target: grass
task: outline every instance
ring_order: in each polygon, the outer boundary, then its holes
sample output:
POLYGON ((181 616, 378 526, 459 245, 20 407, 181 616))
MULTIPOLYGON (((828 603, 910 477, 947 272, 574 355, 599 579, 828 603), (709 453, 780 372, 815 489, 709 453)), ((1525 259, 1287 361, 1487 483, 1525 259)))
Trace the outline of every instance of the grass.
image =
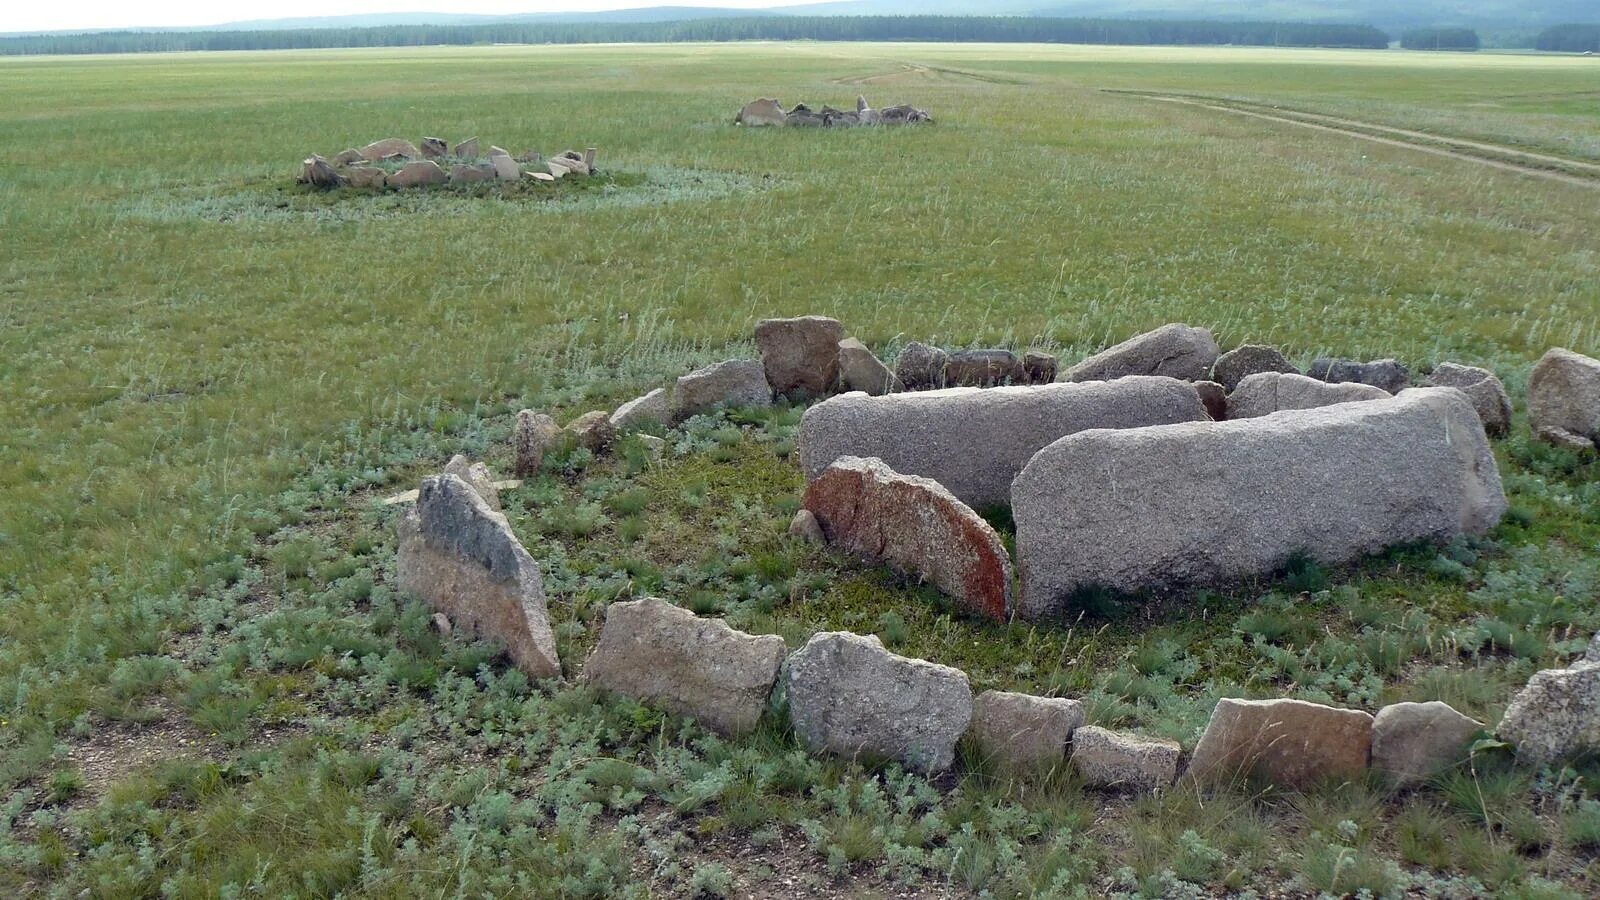
MULTIPOLYGON (((1528 773, 1490 759, 1418 791, 1359 804, 1241 792, 1144 800, 1087 793, 1066 778, 1009 782, 974 768, 931 783, 891 767, 806 757, 774 716, 753 739, 730 743, 634 703, 530 686, 484 646, 441 637, 389 584, 393 514, 370 504, 463 451, 504 469, 509 416, 525 404, 571 417, 633 396, 703 362, 749 352, 750 325, 765 315, 824 312, 885 353, 909 340, 1058 348, 1067 358, 1170 319, 1215 327, 1224 343, 1273 342, 1301 361, 1321 352, 1493 364, 1518 394, 1530 363, 1551 343, 1593 353, 1600 340, 1592 196, 1588 192, 1390 149, 1103 93, 1107 86, 1234 97, 1592 158, 1599 128, 1592 66, 1582 59, 1258 50, 799 44, 761 47, 478 48, 0 61, 7 90, 0 183, 0 886, 7 894, 740 894, 778 870, 802 889, 923 887, 1004 895, 1231 890, 1595 893, 1595 791, 1587 767, 1528 773), (306 152, 425 132, 545 147, 597 145, 620 179, 545 205, 437 192, 393 208, 356 197, 274 205, 306 152), (861 89, 876 103, 916 101, 940 120, 929 129, 848 132, 735 130, 726 122, 751 95, 846 103, 861 89), (108 734, 157 737, 173 727, 198 735, 196 748, 152 768, 89 770, 79 752, 108 734)), ((1216 696, 1284 694, 1359 706, 1438 697, 1491 724, 1528 673, 1570 657, 1600 624, 1596 463, 1528 442, 1524 424, 1497 448, 1515 512, 1488 538, 1445 548, 1405 548, 1347 571, 1297 565, 1276 582, 1147 605, 1088 602, 1082 619, 1032 627, 963 620, 935 594, 786 538, 800 476, 790 458, 798 409, 694 420, 671 434, 661 465, 634 441, 608 459, 571 449, 505 500, 513 525, 544 568, 564 661, 576 667, 612 599, 651 593, 795 644, 823 627, 878 633, 897 651, 963 667, 975 686, 1083 696, 1094 720, 1193 743, 1216 696)))

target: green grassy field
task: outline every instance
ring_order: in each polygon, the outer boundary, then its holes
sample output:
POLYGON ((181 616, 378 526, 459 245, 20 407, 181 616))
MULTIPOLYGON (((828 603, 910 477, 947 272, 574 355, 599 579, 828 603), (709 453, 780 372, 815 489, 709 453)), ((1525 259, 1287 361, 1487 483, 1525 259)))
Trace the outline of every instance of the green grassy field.
MULTIPOLYGON (((1600 807, 1590 768, 1524 771, 1490 751, 1471 769, 1399 797, 1374 784, 1293 795, 1255 790, 1138 800, 1084 791, 1065 776, 1009 781, 974 759, 939 781, 803 755, 779 725, 731 745, 633 704, 529 686, 482 648, 433 637, 423 611, 388 588, 393 513, 371 505, 463 451, 503 468, 510 414, 527 405, 567 419, 630 397, 695 365, 750 352, 750 326, 764 316, 825 313, 889 356, 905 341, 1052 348, 1068 359, 1170 320, 1212 327, 1223 343, 1272 342, 1303 362, 1320 353, 1493 365, 1519 398, 1529 365, 1550 345, 1600 351, 1600 189, 1105 90, 1173 92, 1286 107, 1588 161, 1600 160, 1600 63, 1579 58, 1362 52, 923 45, 761 45, 460 49, 0 60, 0 751, 0 892, 78 896, 795 894, 1274 893, 1579 896, 1600 892, 1600 807), (545 151, 596 145, 618 184, 529 203, 444 193, 412 200, 307 198, 289 186, 300 159, 387 136, 428 134, 545 151), (863 91, 876 106, 909 101, 934 112, 934 128, 871 131, 743 130, 729 125, 740 103, 758 96, 846 106, 863 91)), ((1217 695, 1287 694, 1370 708, 1393 699, 1446 699, 1490 723, 1528 673, 1571 656, 1600 624, 1600 469, 1529 441, 1524 428, 1497 446, 1514 512, 1490 538, 1152 609, 1107 609, 1052 627, 981 625, 954 615, 930 595, 782 537, 801 480, 789 455, 798 411, 690 422, 661 466, 567 454, 507 500, 513 524, 544 566, 565 661, 579 661, 609 599, 651 593, 796 642, 822 627, 877 632, 900 651, 967 668, 975 685, 1087 697, 1095 720, 1193 742, 1217 695)))

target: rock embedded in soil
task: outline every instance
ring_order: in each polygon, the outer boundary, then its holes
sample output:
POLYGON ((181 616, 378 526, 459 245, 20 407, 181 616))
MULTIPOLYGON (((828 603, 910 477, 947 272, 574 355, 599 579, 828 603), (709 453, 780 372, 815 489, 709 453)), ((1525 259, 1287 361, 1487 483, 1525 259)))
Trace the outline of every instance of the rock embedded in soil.
POLYGON ((1065 759, 1067 741, 1084 720, 1083 705, 1075 700, 990 690, 978 695, 974 702, 972 719, 969 731, 980 753, 999 771, 1010 774, 1020 770, 1046 771, 1062 764, 1065 759))
POLYGON ((945 367, 945 382, 951 386, 991 387, 1006 384, 1024 384, 1025 380, 1022 363, 1011 351, 1000 349, 960 350, 950 354, 945 367))
POLYGON ((1167 378, 1132 377, 1112 382, 979 388, 954 388, 871 397, 860 394, 841 395, 811 407, 802 416, 799 439, 800 460, 808 479, 814 479, 841 456, 877 457, 898 473, 933 478, 964 503, 981 511, 1010 504, 1012 481, 1037 451, 1064 435, 1085 429, 1116 428, 1205 420, 1207 416, 1192 385, 1167 378))
POLYGON ((1466 394, 1478 413, 1487 434, 1494 436, 1505 436, 1509 431, 1512 413, 1510 397, 1502 381, 1487 369, 1445 362, 1438 365, 1425 379, 1424 384, 1428 386, 1456 388, 1466 394))
POLYGON ((409 160, 416 160, 421 158, 421 152, 409 141, 402 138, 390 138, 373 142, 367 145, 359 151, 363 158, 370 162, 376 162, 396 157, 402 157, 409 160))
POLYGON ((756 324, 754 332, 766 378, 774 393, 795 399, 822 397, 834 393, 839 378, 840 364, 840 341, 845 338, 843 326, 838 320, 821 316, 805 316, 795 318, 765 319, 756 324))
POLYGON ((1410 385, 1410 376, 1408 368, 1394 359, 1388 358, 1366 362, 1345 359, 1317 358, 1307 374, 1315 379, 1331 383, 1360 383, 1380 388, 1390 394, 1396 394, 1410 385))
POLYGON ((1351 562, 1393 546, 1416 542, 1445 543, 1463 535, 1484 533, 1498 523, 1507 506, 1498 471, 1480 422, 1466 397, 1454 389, 1418 388, 1382 402, 1350 403, 1248 419, 1083 432, 1063 437, 1037 453, 1015 479, 1011 495, 1021 589, 1017 612, 1030 620, 1058 613, 1092 592, 1136 593, 1201 586, 1224 586, 1271 575, 1301 557, 1332 566, 1351 562))
POLYGON ((777 99, 761 98, 746 104, 736 115, 735 124, 751 126, 782 126, 786 124, 787 113, 777 99))
POLYGON ((472 137, 457 144, 454 154, 456 158, 473 160, 478 158, 480 154, 480 145, 478 137, 472 137))
POLYGON ((904 389, 897 377, 859 339, 847 338, 838 342, 840 380, 845 390, 863 392, 871 396, 880 396, 904 389))
POLYGON ((433 159, 442 158, 448 155, 448 146, 445 140, 435 137, 424 137, 421 142, 420 150, 423 157, 433 159))
POLYGON ((451 474, 423 479, 416 507, 400 520, 396 575, 400 590, 415 595, 449 617, 454 626, 502 645, 518 668, 534 679, 560 678, 561 670, 546 608, 538 566, 515 537, 503 515, 494 511, 468 483, 451 474))
POLYGON ((1440 772, 1461 763, 1468 757, 1471 739, 1485 728, 1484 724, 1462 714, 1441 701, 1395 703, 1380 709, 1373 722, 1371 766, 1399 785, 1410 785, 1423 782, 1440 772))
POLYGON ((816 544, 826 544, 826 538, 816 517, 810 510, 802 508, 796 512, 788 529, 788 534, 805 542, 816 544))
POLYGON ((536 474, 541 467, 545 454, 559 444, 562 439, 563 431, 550 416, 525 409, 518 413, 513 436, 513 472, 521 478, 536 474))
POLYGON ((670 403, 665 389, 657 388, 640 397, 622 404, 610 416, 611 425, 619 433, 650 425, 668 425, 671 415, 670 403))
POLYGON ((340 152, 333 159, 334 165, 344 167, 352 165, 363 161, 365 158, 361 150, 351 148, 340 152))
POLYGON ((989 523, 932 479, 896 473, 879 459, 841 457, 806 487, 802 506, 814 515, 829 544, 870 562, 886 564, 902 574, 928 582, 970 613, 1004 622, 1011 604, 1012 565, 1001 539, 989 523))
POLYGON ((446 465, 443 472, 458 477, 470 486, 485 502, 493 510, 498 512, 502 509, 498 491, 491 474, 483 462, 469 462, 464 455, 456 454, 446 465))
POLYGON ((520 164, 501 148, 491 147, 489 157, 489 161, 497 180, 508 181, 520 181, 522 177, 522 170, 520 164))
POLYGON ((678 421, 720 408, 764 408, 772 405, 772 396, 763 365, 759 360, 729 360, 698 369, 678 378, 672 398, 673 420, 678 421))
POLYGON ((1308 409, 1364 400, 1387 400, 1392 396, 1380 388, 1355 382, 1329 383, 1293 373, 1267 372, 1247 376, 1227 397, 1225 418, 1229 420, 1261 417, 1285 410, 1308 409))
POLYGON ((1591 662, 1586 657, 1567 668, 1543 670, 1536 673, 1508 705, 1496 731, 1498 736, 1514 745, 1519 759, 1533 765, 1545 765, 1600 754, 1600 663, 1591 662))
POLYGON ((347 179, 321 156, 313 155, 303 161, 302 171, 298 181, 302 183, 325 189, 343 186, 347 183, 347 179))
POLYGON ((957 669, 890 653, 875 636, 862 636, 844 632, 823 632, 813 636, 787 660, 786 693, 796 737, 811 752, 829 752, 851 758, 891 758, 927 775, 940 772, 951 766, 957 741, 967 729, 972 713, 973 699, 966 674, 957 669))
POLYGON ((475 165, 467 165, 463 164, 454 166, 449 173, 449 179, 451 183, 475 183, 495 180, 496 176, 493 169, 480 167, 475 165))
POLYGON ((1163 790, 1174 782, 1181 748, 1178 742, 1153 738, 1084 725, 1073 732, 1070 759, 1087 786, 1124 789, 1148 792, 1163 790))
POLYGON ((1541 439, 1574 449, 1593 449, 1600 445, 1600 361, 1562 348, 1553 348, 1545 353, 1534 367, 1528 381, 1527 404, 1530 426, 1541 439))
POLYGON ((351 186, 363 188, 383 188, 386 184, 387 174, 381 167, 360 165, 350 167, 344 170, 344 175, 351 186))
POLYGON ((1062 378, 1068 382, 1103 381, 1137 375, 1164 376, 1187 381, 1199 381, 1207 378, 1219 354, 1219 349, 1212 334, 1208 329, 1179 324, 1168 324, 1152 331, 1141 334, 1098 353, 1071 367, 1062 378))
POLYGON ((442 184, 448 182, 448 175, 438 164, 431 160, 422 160, 405 164, 399 171, 389 174, 386 180, 389 186, 403 188, 442 184))
POLYGON ((787 651, 783 639, 774 635, 757 636, 735 630, 719 619, 702 618, 654 597, 609 604, 599 641, 583 667, 582 680, 597 687, 692 718, 720 734, 731 736, 750 732, 759 722, 787 651))
POLYGON ((569 424, 566 430, 574 436, 577 445, 597 454, 605 453, 614 445, 617 435, 615 427, 611 424, 609 414, 603 411, 593 411, 584 414, 569 424))
POLYGON ((941 349, 914 341, 905 345, 896 360, 895 374, 906 391, 919 391, 946 387, 946 368, 950 356, 941 349))
POLYGON ((1198 396, 1210 419, 1217 421, 1222 421, 1227 419, 1228 400, 1227 393, 1221 384, 1213 381, 1198 381, 1193 383, 1198 396))
POLYGON ((1271 372, 1299 374, 1299 370, 1288 361, 1280 351, 1273 347, 1261 345, 1242 345, 1217 357, 1211 372, 1211 380, 1220 384, 1231 394, 1246 377, 1254 374, 1271 372))
POLYGON ((1025 383, 1037 385, 1054 383, 1057 377, 1059 364, 1056 356, 1037 350, 1029 350, 1023 355, 1022 363, 1025 383))
POLYGON ((1209 784, 1239 784, 1255 777, 1285 788, 1306 788, 1327 780, 1360 780, 1368 768, 1374 716, 1362 711, 1337 708, 1295 699, 1245 700, 1226 698, 1219 701, 1186 769, 1188 777, 1209 784))

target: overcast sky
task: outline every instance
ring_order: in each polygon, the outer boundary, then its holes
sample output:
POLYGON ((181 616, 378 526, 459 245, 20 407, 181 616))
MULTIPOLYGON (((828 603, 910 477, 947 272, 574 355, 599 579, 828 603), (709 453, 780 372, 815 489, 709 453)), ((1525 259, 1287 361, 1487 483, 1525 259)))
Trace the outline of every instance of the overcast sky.
POLYGON ((464 0, 283 0, 258 7, 220 5, 210 0, 80 0, 59 5, 28 0, 0 0, 0 32, 129 28, 134 27, 199 26, 254 19, 270 19, 418 11, 492 15, 629 8, 662 5, 738 7, 751 8, 788 5, 798 0, 464 0))

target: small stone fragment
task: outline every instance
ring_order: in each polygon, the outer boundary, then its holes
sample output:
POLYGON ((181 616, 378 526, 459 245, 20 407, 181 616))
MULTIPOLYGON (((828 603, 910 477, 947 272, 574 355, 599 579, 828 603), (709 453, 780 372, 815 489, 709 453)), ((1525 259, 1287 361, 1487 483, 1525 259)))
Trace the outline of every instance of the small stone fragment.
POLYGON ((521 478, 536 474, 541 467, 545 453, 560 442, 563 431, 550 416, 525 409, 518 413, 513 439, 514 462, 512 471, 521 478))
POLYGON ((953 386, 991 387, 1006 384, 1024 384, 1025 380, 1021 361, 1011 351, 1000 349, 959 350, 949 355, 945 369, 946 383, 953 386))
POLYGON ((477 159, 480 154, 480 145, 477 137, 473 137, 458 143, 455 149, 455 157, 463 159, 477 159))
POLYGON ((735 124, 753 126, 783 126, 786 120, 786 112, 776 99, 762 98, 745 105, 736 115, 735 124))
POLYGON ((1022 361, 1025 383, 1039 385, 1053 383, 1057 379, 1059 363, 1056 356, 1037 350, 1029 349, 1024 355, 1022 361))
POLYGON ((485 502, 491 509, 498 512, 502 509, 498 491, 491 474, 483 462, 470 462, 464 455, 456 454, 446 465, 443 472, 460 478, 472 488, 485 502))
POLYGON ((596 454, 601 454, 609 450, 616 441, 617 431, 610 421, 610 417, 605 411, 592 411, 581 416, 570 424, 567 429, 574 437, 578 445, 596 454))
POLYGON ((304 160, 299 182, 316 187, 326 189, 344 186, 347 182, 346 178, 342 175, 320 155, 314 155, 304 160))
POLYGON ((364 159, 370 162, 377 162, 391 158, 398 157, 410 160, 420 159, 421 153, 410 141, 400 138, 390 138, 371 143, 359 151, 364 159))
POLYGON ((351 186, 363 188, 383 188, 386 183, 386 174, 384 170, 375 166, 357 165, 345 169, 344 174, 351 186))
POLYGON ((1487 369, 1445 362, 1438 365, 1425 379, 1424 384, 1430 386, 1453 387, 1467 394, 1490 436, 1504 436, 1509 432, 1512 410, 1510 398, 1502 381, 1487 369))
POLYGON ((1228 408, 1228 397, 1223 385, 1213 381, 1196 381, 1194 385, 1201 402, 1210 418, 1214 421, 1226 421, 1228 408))
POLYGON ((356 149, 347 149, 337 154, 333 160, 334 165, 342 167, 348 166, 363 161, 365 158, 361 151, 356 149))
POLYGON ((494 180, 496 176, 494 170, 472 165, 456 165, 451 170, 449 174, 450 183, 472 183, 494 180))
POLYGON ((420 148, 423 157, 431 159, 443 158, 448 155, 448 145, 443 139, 432 137, 423 137, 420 148))
POLYGON ((387 184, 392 187, 407 188, 429 185, 445 184, 448 180, 448 174, 433 160, 423 160, 408 163, 398 171, 387 176, 387 184))
POLYGON ((1086 784, 1094 787, 1128 789, 1149 792, 1164 790, 1174 782, 1181 748, 1177 742, 1118 732, 1094 726, 1081 726, 1073 732, 1070 759, 1086 784))
POLYGON ((1067 742, 1084 720, 1083 706, 1078 701, 991 690, 978 695, 974 702, 972 721, 969 730, 980 752, 1000 771, 1031 770, 1048 770, 1064 763, 1067 742))

